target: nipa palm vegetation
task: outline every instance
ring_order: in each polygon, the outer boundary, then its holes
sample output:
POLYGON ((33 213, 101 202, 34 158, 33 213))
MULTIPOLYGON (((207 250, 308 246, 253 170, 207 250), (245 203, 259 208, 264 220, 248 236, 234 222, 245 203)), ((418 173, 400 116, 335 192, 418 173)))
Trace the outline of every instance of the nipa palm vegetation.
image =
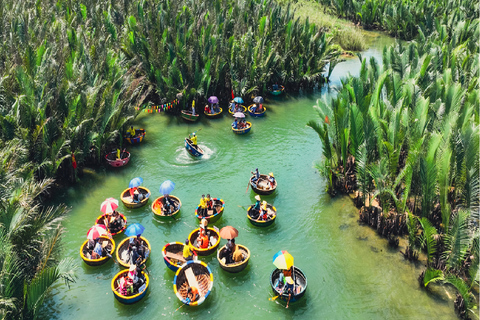
POLYGON ((62 206, 50 208, 41 205, 51 188, 77 180, 77 172, 73 165, 73 155, 80 165, 98 165, 107 151, 122 144, 122 133, 136 114, 135 108, 147 103, 158 103, 166 99, 170 101, 182 93, 183 102, 204 98, 210 95, 229 96, 232 89, 237 95, 245 95, 252 91, 263 92, 268 83, 279 82, 294 90, 324 81, 323 73, 326 66, 338 56, 340 50, 331 44, 325 33, 314 25, 295 18, 289 7, 283 9, 272 0, 172 1, 126 0, 120 2, 83 0, 79 1, 7 1, 0 4, 0 145, 1 150, 0 234, 2 242, 0 265, 2 269, 0 288, 1 297, 0 312, 7 318, 31 318, 35 316, 49 286, 58 278, 72 280, 71 268, 68 261, 59 264, 58 250, 62 231, 60 221, 67 209, 62 206))
POLYGON ((479 273, 478 256, 479 234, 479 152, 480 126, 478 106, 480 102, 478 86, 479 72, 478 42, 479 32, 479 20, 462 20, 461 8, 451 12, 447 25, 442 19, 435 20, 433 32, 427 36, 419 28, 416 40, 406 44, 399 43, 383 50, 383 67, 373 59, 368 62, 363 59, 359 77, 349 77, 343 81, 343 87, 332 101, 318 101, 316 108, 321 120, 308 123, 318 134, 323 144, 323 160, 319 166, 326 179, 329 194, 357 192, 357 204, 361 206, 360 221, 367 223, 389 239, 391 244, 398 245, 398 236, 408 233, 408 246, 404 252, 405 258, 416 259, 420 249, 427 254, 427 267, 418 278, 423 288, 434 282, 449 283, 458 290, 455 306, 461 318, 468 318, 476 302, 471 292, 478 289, 479 273))
POLYGON ((404 0, 319 0, 319 2, 331 9, 332 13, 340 17, 348 19, 360 24, 366 29, 371 29, 373 28, 385 30, 392 35, 400 38, 409 40, 414 38, 417 35, 419 27, 425 34, 429 34, 437 28, 436 24, 439 22, 447 26, 454 27, 454 22, 459 20, 470 21, 479 17, 480 11, 479 1, 459 0, 448 1, 434 0, 414 1, 404 0))

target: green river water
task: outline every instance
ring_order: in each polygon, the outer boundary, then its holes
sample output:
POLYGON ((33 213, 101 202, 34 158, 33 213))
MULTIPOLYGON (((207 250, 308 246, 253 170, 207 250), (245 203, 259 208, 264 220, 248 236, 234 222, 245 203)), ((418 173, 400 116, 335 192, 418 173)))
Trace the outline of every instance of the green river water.
MULTIPOLYGON (((62 283, 56 284, 47 298, 41 315, 46 319, 95 319, 99 318, 142 319, 170 318, 187 319, 403 319, 455 319, 452 303, 444 289, 439 286, 429 293, 418 286, 417 277, 424 267, 421 263, 415 264, 405 261, 398 250, 389 249, 386 240, 377 236, 371 228, 357 224, 358 212, 349 197, 330 198, 324 191, 325 182, 313 165, 321 158, 321 143, 316 133, 305 124, 317 116, 312 107, 323 95, 334 95, 334 90, 323 89, 317 93, 295 96, 269 97, 265 104, 268 109, 266 118, 247 119, 253 123, 251 133, 239 137, 230 130, 232 119, 224 114, 223 118, 211 120, 203 118, 193 125, 166 114, 141 114, 136 121, 136 126, 147 129, 146 139, 140 146, 130 147, 132 157, 127 167, 87 170, 80 183, 66 190, 58 199, 72 208, 65 223, 67 231, 64 240, 64 255, 78 260, 77 281, 68 288, 62 283), (144 185, 154 194, 148 205, 138 209, 127 209, 121 204, 118 210, 127 216, 129 223, 139 222, 146 228, 144 235, 152 244, 152 254, 147 264, 151 282, 146 296, 135 305, 123 305, 114 298, 110 286, 111 278, 122 269, 111 260, 99 267, 88 267, 79 256, 79 248, 98 214, 100 203, 107 197, 118 197, 136 175, 144 178, 144 185), (197 307, 184 306, 174 313, 181 304, 173 292, 174 273, 165 266, 161 252, 163 245, 173 241, 183 241, 193 229, 199 226, 193 213, 202 193, 225 199, 225 214, 216 224, 220 228, 229 224, 239 230, 238 244, 246 245, 252 253, 248 267, 239 274, 231 274, 221 270, 215 255, 201 258, 210 266, 214 276, 213 290, 205 302, 197 307), (272 294, 269 282, 269 274, 274 268, 271 257, 279 250, 287 250, 295 257, 295 265, 304 271, 308 279, 308 289, 303 299, 286 309, 284 302, 267 300, 272 294), (278 182, 278 189, 272 196, 261 196, 278 209, 277 222, 270 228, 253 227, 247 220, 244 206, 253 203, 255 194, 251 190, 245 191, 251 171, 257 167, 262 173, 274 172, 278 182), (158 188, 166 178, 177 184, 172 194, 180 198, 183 204, 178 221, 157 222, 151 211, 151 201, 159 195, 158 188), (194 159, 184 150, 183 140, 187 134, 201 128, 198 142, 207 154, 201 159, 194 159)), ((356 57, 336 66, 330 87, 339 87, 339 79, 348 73, 357 74, 360 64, 356 57)), ((362 55, 381 59, 383 45, 393 43, 390 38, 372 37, 373 46, 362 55)), ((114 237, 117 244, 126 236, 114 237)))

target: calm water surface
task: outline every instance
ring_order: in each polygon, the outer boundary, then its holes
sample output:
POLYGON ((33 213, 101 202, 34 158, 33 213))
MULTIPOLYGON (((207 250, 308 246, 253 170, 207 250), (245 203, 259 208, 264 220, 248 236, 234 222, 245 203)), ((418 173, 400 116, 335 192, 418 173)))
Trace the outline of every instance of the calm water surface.
MULTIPOLYGON (((335 67, 330 90, 303 96, 267 97, 268 116, 262 119, 249 119, 253 124, 252 132, 245 136, 234 135, 230 128, 231 118, 227 115, 215 120, 202 119, 197 124, 189 124, 166 114, 143 114, 137 120, 136 125, 147 129, 147 135, 143 145, 128 148, 132 153, 131 161, 125 168, 88 171, 80 184, 68 189, 60 199, 72 208, 66 221, 65 255, 78 261, 77 281, 68 288, 61 283, 54 287, 42 312, 46 319, 95 319, 101 317, 152 319, 164 317, 200 319, 364 319, 455 319, 453 308, 443 289, 428 293, 420 288, 416 279, 424 266, 406 262, 398 251, 389 249, 386 240, 378 237, 372 230, 357 223, 358 211, 347 196, 332 199, 324 192, 325 182, 313 166, 321 157, 321 145, 317 134, 304 124, 316 116, 312 108, 317 99, 334 94, 341 78, 347 73, 358 74, 359 59, 353 58, 335 67), (128 223, 140 222, 146 229, 144 235, 152 244, 152 254, 147 264, 151 282, 146 296, 135 305, 123 305, 114 298, 110 286, 111 278, 122 269, 111 260, 101 267, 88 267, 79 256, 79 248, 85 238, 86 232, 100 213, 99 205, 107 197, 118 197, 136 175, 144 178, 144 186, 150 189, 155 197, 159 196, 158 187, 167 178, 177 183, 173 194, 181 199, 183 204, 179 221, 157 222, 148 206, 137 209, 118 208, 128 217, 128 223), (186 306, 174 312, 181 304, 173 292, 173 273, 164 265, 161 249, 168 242, 183 241, 198 224, 193 213, 202 192, 226 200, 225 215, 215 224, 220 228, 230 224, 239 230, 238 243, 248 246, 252 254, 248 267, 242 273, 230 274, 221 269, 214 255, 202 259, 210 266, 214 275, 213 293, 197 308, 186 306), (273 269, 272 256, 280 249, 289 251, 295 258, 295 264, 305 272, 308 278, 308 289, 305 298, 285 309, 285 303, 267 300, 272 295, 268 276, 273 269), (252 226, 247 220, 244 206, 253 203, 255 194, 246 189, 251 170, 257 167, 262 173, 274 172, 279 184, 276 194, 262 197, 277 207, 278 217, 274 225, 265 229, 252 226), (201 128, 198 142, 207 153, 201 160, 191 158, 184 149, 183 140, 187 134, 201 128)), ((381 58, 382 49, 391 39, 380 37, 373 40, 374 46, 362 55, 381 58)), ((114 239, 117 244, 126 236, 120 235, 114 239)))

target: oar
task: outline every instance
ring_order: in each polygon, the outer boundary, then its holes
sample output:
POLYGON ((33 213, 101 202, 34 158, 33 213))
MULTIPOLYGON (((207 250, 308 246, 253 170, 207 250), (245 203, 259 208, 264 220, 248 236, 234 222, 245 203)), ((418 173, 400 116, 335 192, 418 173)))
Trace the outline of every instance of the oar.
POLYGON ((281 293, 280 293, 274 297, 270 297, 269 299, 270 301, 274 301, 282 295, 284 291, 285 287, 284 287, 281 293))
POLYGON ((185 305, 187 303, 183 303, 181 306, 174 311, 175 313, 177 311, 185 305))
POLYGON ((204 128, 201 128, 196 131, 192 133, 196 133, 195 134, 203 129, 204 128))
POLYGON ((110 253, 107 252, 106 255, 113 260, 115 264, 119 264, 118 263, 113 257, 110 253))
POLYGON ((250 185, 250 179, 247 185, 246 192, 244 193, 247 193, 250 185))

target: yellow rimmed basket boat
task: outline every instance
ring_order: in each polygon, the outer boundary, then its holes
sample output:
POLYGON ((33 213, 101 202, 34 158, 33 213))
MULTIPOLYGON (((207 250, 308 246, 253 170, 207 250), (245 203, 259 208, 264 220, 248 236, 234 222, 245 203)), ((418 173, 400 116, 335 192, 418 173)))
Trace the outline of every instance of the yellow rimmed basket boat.
MULTIPOLYGON (((247 112, 247 108, 243 105, 238 105, 238 108, 242 109, 240 110, 242 111, 236 111, 238 112, 242 112, 240 113, 246 114, 247 112)), ((230 108, 228 108, 228 111, 231 116, 232 116, 237 112, 232 112, 230 108)))
POLYGON ((122 294, 118 291, 119 283, 120 279, 128 274, 129 270, 123 270, 116 274, 113 278, 111 284, 111 288, 113 292, 116 299, 120 302, 124 304, 132 304, 137 302, 143 298, 146 294, 148 289, 149 283, 149 278, 147 274, 143 271, 141 273, 145 280, 145 283, 139 288, 137 293, 127 296, 122 294))
MULTIPOLYGON (((131 236, 121 241, 116 252, 116 258, 119 264, 125 268, 129 268, 130 267, 129 258, 129 254, 128 250, 129 244, 130 239, 136 238, 135 236, 131 236)), ((143 265, 149 257, 151 253, 151 248, 150 244, 148 240, 142 236, 140 238, 147 246, 147 250, 145 250, 145 258, 142 262, 143 265)))
POLYGON ((204 112, 205 115, 209 118, 217 118, 221 116, 222 114, 223 109, 220 106, 219 111, 220 112, 214 113, 206 113, 204 112))
POLYGON ((267 109, 262 104, 263 111, 261 112, 253 112, 252 109, 255 105, 256 104, 253 104, 248 107, 248 112, 250 116, 255 117, 261 117, 265 116, 266 111, 267 109))
POLYGON ((270 175, 260 174, 260 176, 256 184, 251 180, 253 180, 255 176, 253 174, 250 179, 250 184, 254 192, 261 195, 269 195, 273 193, 276 190, 277 186, 277 180, 275 179, 273 187, 271 185, 268 179, 270 175))
POLYGON ((159 197, 152 203, 152 207, 151 207, 155 217, 156 218, 163 220, 167 220, 172 219, 176 220, 180 212, 181 204, 182 206, 180 199, 177 197, 170 195, 169 197, 173 202, 175 206, 176 210, 170 214, 167 214, 163 207, 163 203, 162 201, 164 197, 164 196, 159 197))
POLYGON ((190 244, 191 248, 196 251, 198 256, 207 256, 213 253, 218 247, 220 243, 220 237, 219 232, 217 229, 213 228, 207 228, 207 236, 208 234, 210 240, 208 248, 198 248, 197 243, 197 239, 199 235, 200 228, 197 228, 190 233, 188 237, 190 244))
POLYGON ((201 261, 189 261, 177 270, 173 282, 174 293, 182 303, 192 306, 197 306, 203 303, 210 293, 213 287, 213 274, 207 264, 201 261), (187 301, 187 291, 189 287, 196 287, 199 293, 199 298, 192 302, 187 301))
MULTIPOLYGON (((121 225, 117 228, 113 229, 111 229, 108 227, 107 226, 107 231, 109 231, 112 236, 113 236, 117 235, 121 233, 126 229, 127 225, 127 218, 122 213, 118 212, 123 221, 121 225)), ((102 214, 97 218, 95 223, 98 224, 104 225, 106 226, 105 220, 109 214, 102 214)))
POLYGON ((232 126, 232 131, 237 134, 240 135, 242 135, 248 133, 251 129, 252 125, 251 122, 246 121, 246 127, 241 129, 234 129, 232 126))
POLYGON ((137 189, 139 193, 141 193, 144 197, 141 201, 137 202, 133 201, 132 197, 130 194, 130 188, 125 189, 121 194, 120 198, 123 204, 128 208, 138 208, 144 206, 148 201, 151 195, 151 194, 150 190, 144 187, 139 186, 137 189))
MULTIPOLYGON (((107 262, 110 257, 106 255, 106 256, 96 259, 94 259, 88 258, 88 251, 86 247, 88 242, 88 239, 81 245, 80 250, 80 255, 83 260, 87 265, 92 266, 98 266, 103 264, 107 262)), ((109 238, 106 236, 101 236, 102 242, 107 241, 108 243, 109 244, 105 245, 105 250, 111 255, 114 251, 115 253, 115 244, 114 240, 109 238)))
POLYGON ((249 249, 245 246, 241 245, 236 245, 241 252, 244 259, 240 262, 236 262, 228 264, 224 263, 220 257, 221 257, 226 249, 226 246, 223 246, 217 253, 217 259, 219 262, 220 266, 222 269, 231 273, 237 273, 241 271, 247 267, 249 259, 250 259, 250 253, 249 249))

